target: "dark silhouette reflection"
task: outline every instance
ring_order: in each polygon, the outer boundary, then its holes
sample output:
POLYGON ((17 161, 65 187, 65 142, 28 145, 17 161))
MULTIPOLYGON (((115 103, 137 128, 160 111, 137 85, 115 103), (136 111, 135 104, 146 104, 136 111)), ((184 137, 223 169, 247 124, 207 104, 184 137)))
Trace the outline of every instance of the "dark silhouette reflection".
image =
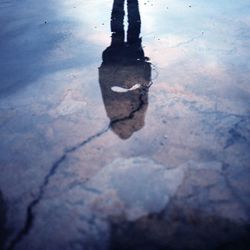
POLYGON ((5 202, 3 198, 2 192, 0 190, 0 249, 4 249, 4 246, 10 232, 10 231, 6 229, 6 215, 7 211, 6 210, 6 206, 5 202))
POLYGON ((249 223, 239 222, 234 222, 228 219, 223 218, 206 214, 190 209, 178 209, 174 206, 173 210, 167 213, 165 212, 157 213, 142 217, 135 221, 129 221, 124 218, 114 218, 110 225, 110 250, 193 250, 250 250, 250 232, 249 223))
POLYGON ((111 18, 111 29, 112 35, 111 44, 103 53, 102 57, 103 61, 101 66, 99 69, 99 81, 103 99, 107 115, 110 119, 110 125, 112 129, 120 138, 125 139, 129 138, 134 132, 140 130, 144 125, 144 119, 148 104, 148 90, 151 84, 151 65, 148 61, 149 59, 144 56, 144 52, 142 48, 142 42, 140 36, 141 22, 138 4, 138 0, 127 0, 128 16, 128 22, 127 41, 125 41, 124 20, 125 11, 124 10, 125 0, 114 0, 111 18))

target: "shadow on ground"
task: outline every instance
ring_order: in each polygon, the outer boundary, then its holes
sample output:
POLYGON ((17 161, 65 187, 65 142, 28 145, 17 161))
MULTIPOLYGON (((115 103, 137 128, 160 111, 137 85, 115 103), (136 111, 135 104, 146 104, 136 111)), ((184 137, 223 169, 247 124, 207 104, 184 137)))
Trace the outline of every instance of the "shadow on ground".
POLYGON ((0 249, 4 249, 4 245, 7 239, 9 233, 6 228, 6 205, 4 201, 3 196, 0 190, 0 249))
POLYGON ((197 211, 187 209, 183 210, 176 208, 166 214, 166 212, 157 214, 153 214, 140 218, 133 223, 121 218, 114 219, 111 225, 111 230, 110 249, 113 250, 168 250, 215 250, 246 250, 250 249, 250 225, 248 224, 233 222, 229 220, 214 216, 205 215, 197 211))

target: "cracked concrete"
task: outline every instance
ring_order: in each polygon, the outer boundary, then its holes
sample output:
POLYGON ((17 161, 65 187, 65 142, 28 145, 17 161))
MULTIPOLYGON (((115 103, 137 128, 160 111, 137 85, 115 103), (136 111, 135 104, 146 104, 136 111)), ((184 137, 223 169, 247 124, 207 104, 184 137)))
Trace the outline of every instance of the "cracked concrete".
MULTIPOLYGON (((45 177, 41 185, 40 185, 38 194, 34 198, 28 205, 26 215, 25 224, 10 243, 9 247, 6 248, 10 250, 15 248, 18 243, 22 241, 23 237, 27 236, 33 225, 35 218, 34 210, 36 206, 38 206, 40 202, 43 198, 45 191, 46 193, 46 188, 50 181, 56 173, 61 164, 64 162, 68 155, 74 152, 83 147, 87 144, 92 142, 92 141, 106 133, 108 130, 118 123, 125 122, 134 118, 135 114, 140 111, 145 103, 143 99, 144 92, 141 92, 139 98, 139 105, 133 110, 129 113, 127 117, 122 117, 118 119, 112 120, 108 128, 106 128, 92 136, 80 143, 65 150, 63 155, 57 160, 55 162, 51 167, 48 173, 45 177)), ((85 188, 85 190, 89 191, 97 190, 90 188, 85 188)))
POLYGON ((250 193, 249 187, 250 179, 250 102, 248 46, 249 26, 249 4, 242 0, 235 3, 202 1, 186 4, 182 1, 156 1, 140 2, 140 15, 134 10, 130 23, 135 27, 127 33, 126 42, 122 43, 123 33, 113 31, 120 25, 119 20, 110 28, 110 15, 113 1, 49 1, 37 2, 25 1, 0 2, 0 18, 2 25, 0 36, 0 138, 0 248, 4 250, 77 249, 115 250, 130 249, 134 250, 183 249, 249 249, 250 193), (138 39, 139 30, 142 39, 138 39), (115 89, 123 89, 120 93, 115 89))

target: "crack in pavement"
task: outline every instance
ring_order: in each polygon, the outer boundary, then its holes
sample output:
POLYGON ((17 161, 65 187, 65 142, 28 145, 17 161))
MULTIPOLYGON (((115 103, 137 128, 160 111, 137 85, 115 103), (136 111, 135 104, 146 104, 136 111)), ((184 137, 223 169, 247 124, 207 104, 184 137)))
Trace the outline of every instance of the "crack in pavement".
POLYGON ((103 129, 99 132, 91 136, 80 143, 68 149, 65 149, 63 155, 57 159, 50 169, 48 173, 44 178, 43 182, 40 186, 39 191, 37 195, 28 205, 26 211, 26 217, 25 222, 23 226, 12 240, 6 250, 11 250, 15 249, 16 245, 21 242, 24 237, 29 233, 34 223, 35 217, 34 209, 37 207, 43 198, 51 178, 54 176, 61 165, 66 159, 68 155, 76 151, 96 139, 108 132, 113 124, 127 120, 132 119, 135 113, 139 111, 147 103, 143 99, 143 97, 148 90, 151 85, 150 85, 142 89, 139 99, 140 102, 137 108, 131 112, 128 116, 118 119, 114 120, 110 122, 109 126, 103 129))
POLYGON ((26 211, 26 218, 25 223, 21 230, 17 233, 16 237, 12 240, 8 248, 6 249, 10 250, 14 249, 17 244, 22 240, 24 236, 28 234, 33 225, 34 219, 34 209, 40 202, 43 198, 47 187, 51 178, 55 175, 62 162, 64 162, 67 157, 68 154, 72 153, 78 149, 84 146, 105 133, 109 130, 109 127, 90 137, 79 144, 67 150, 65 150, 63 155, 53 164, 48 173, 44 178, 44 179, 39 189, 39 191, 37 195, 29 204, 26 211))
POLYGON ((243 135, 242 134, 240 130, 240 124, 246 120, 247 118, 246 119, 242 119, 235 123, 231 129, 229 129, 228 133, 230 137, 228 138, 224 147, 224 149, 226 149, 230 147, 236 143, 238 142, 245 143, 249 145, 249 143, 248 138, 243 135))
POLYGON ((185 45, 189 44, 195 41, 196 40, 197 40, 203 37, 204 35, 203 31, 202 34, 195 36, 187 40, 180 42, 173 46, 170 46, 170 48, 177 48, 182 46, 185 45))

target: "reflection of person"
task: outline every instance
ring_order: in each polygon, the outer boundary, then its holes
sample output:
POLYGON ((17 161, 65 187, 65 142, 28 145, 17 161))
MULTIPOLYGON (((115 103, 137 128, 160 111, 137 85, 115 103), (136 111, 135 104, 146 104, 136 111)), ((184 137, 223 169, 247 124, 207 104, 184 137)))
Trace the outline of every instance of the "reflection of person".
POLYGON ((148 91, 151 81, 151 66, 144 54, 141 43, 140 32, 141 24, 138 4, 138 0, 127 0, 128 14, 128 21, 127 42, 125 42, 124 21, 124 0, 114 0, 111 19, 111 23, 112 39, 111 44, 103 53, 103 61, 101 66, 99 69, 99 81, 105 107, 108 116, 111 122, 110 124, 112 129, 120 138, 125 139, 129 138, 134 132, 140 129, 144 126, 144 118, 148 103, 148 91))

